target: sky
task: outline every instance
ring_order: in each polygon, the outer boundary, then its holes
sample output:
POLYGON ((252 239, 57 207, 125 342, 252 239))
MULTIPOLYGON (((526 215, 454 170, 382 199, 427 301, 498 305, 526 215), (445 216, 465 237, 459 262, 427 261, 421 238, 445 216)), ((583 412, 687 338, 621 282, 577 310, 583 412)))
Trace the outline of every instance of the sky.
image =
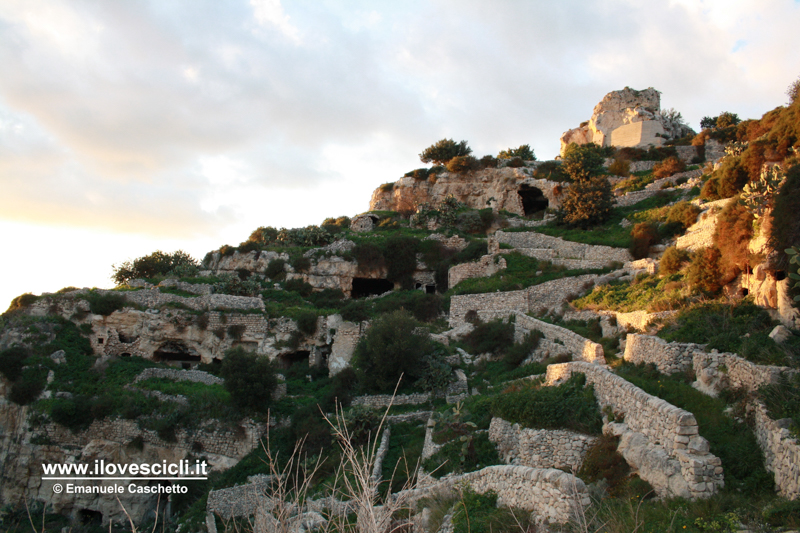
POLYGON ((799 1, 790 0, 606 0, 602 2, 526 0, 357 1, 353 0, 166 0, 111 2, 72 0, 0 0, 0 311, 21 292, 51 292, 67 286, 110 288, 112 265, 153 252, 183 249, 199 259, 222 244, 239 244, 258 226, 297 227, 320 223, 326 218, 365 212, 374 188, 422 165, 417 154, 441 138, 468 141, 477 157, 529 143, 540 160, 558 155, 560 134, 590 118, 593 107, 611 90, 654 87, 662 93, 662 108, 675 108, 697 130, 701 118, 729 111, 751 119, 787 102, 786 89, 800 74, 799 1))

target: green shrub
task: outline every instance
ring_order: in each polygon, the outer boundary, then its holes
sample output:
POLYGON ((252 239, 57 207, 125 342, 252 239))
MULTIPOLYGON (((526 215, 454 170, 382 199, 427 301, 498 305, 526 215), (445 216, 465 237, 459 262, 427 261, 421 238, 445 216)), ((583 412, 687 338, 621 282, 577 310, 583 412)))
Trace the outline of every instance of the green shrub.
POLYGON ((263 247, 272 244, 276 241, 279 231, 273 227, 259 227, 251 233, 247 242, 251 242, 263 247))
POLYGON ((767 523, 772 526, 788 526, 795 529, 800 526, 800 499, 793 501, 782 501, 774 503, 764 510, 763 516, 767 523))
POLYGON ((454 472, 470 472, 489 466, 502 463, 493 443, 489 439, 487 433, 476 433, 467 432, 457 437, 449 439, 439 451, 424 462, 424 468, 438 478, 454 472))
POLYGON ((296 319, 298 330, 306 335, 312 335, 316 332, 317 326, 317 314, 311 311, 303 311, 298 315, 296 319))
POLYGON ((342 307, 340 313, 344 320, 357 323, 370 319, 369 310, 369 303, 363 300, 351 300, 342 307))
POLYGON ((660 240, 657 226, 653 223, 649 222, 644 222, 635 224, 631 231, 631 237, 632 243, 629 249, 634 259, 641 259, 648 256, 652 245, 657 244, 660 240))
POLYGON ((404 177, 412 177, 418 180, 423 180, 427 179, 430 172, 428 168, 421 168, 414 170, 410 171, 405 174, 404 173, 404 177))
POLYGON ((517 157, 524 161, 535 161, 536 157, 533 151, 528 144, 519 146, 518 148, 510 148, 500 151, 496 159, 510 159, 517 157))
POLYGON ((607 178, 599 176, 580 179, 573 179, 567 190, 566 198, 562 202, 559 214, 559 220, 570 226, 577 226, 584 229, 604 223, 611 215, 613 205, 612 188, 607 178))
POLYGON ((413 280, 412 275, 416 268, 416 254, 419 248, 420 242, 417 238, 400 235, 395 235, 388 238, 384 244, 383 257, 385 257, 387 269, 387 279, 392 282, 400 284, 402 288, 407 289, 413 288, 413 280))
POLYGON ((286 261, 282 259, 272 259, 268 264, 265 271, 266 276, 273 280, 280 279, 285 275, 284 267, 286 263, 286 261))
POLYGON ((115 311, 124 309, 126 302, 124 295, 119 293, 103 293, 95 291, 91 291, 84 296, 89 303, 90 310, 93 314, 107 316, 111 314, 115 311))
POLYGON ((561 162, 555 161, 544 161, 536 166, 533 177, 537 179, 546 179, 550 181, 563 182, 567 182, 571 180, 570 176, 565 170, 561 162))
POLYGON ((518 367, 538 346, 540 341, 543 336, 541 332, 537 330, 533 330, 526 334, 521 342, 515 343, 508 348, 502 360, 510 367, 518 367))
MULTIPOLYGON (((772 221, 770 225, 770 234, 776 250, 785 250, 791 247, 796 247, 800 246, 800 205, 800 164, 795 164, 787 171, 785 180, 774 199, 774 208, 772 212, 772 221)), ((789 266, 787 257, 782 257, 780 265, 784 270, 789 266)), ((800 105, 799 101, 796 105, 800 105)))
POLYGON ((36 296, 31 293, 25 293, 12 299, 9 307, 6 312, 9 312, 29 306, 38 300, 40 297, 36 296))
POLYGON ((378 317, 357 344, 352 361, 360 381, 365 388, 371 392, 392 392, 402 374, 411 383, 420 377, 422 357, 432 351, 432 345, 428 335, 415 333, 417 324, 407 312, 400 310, 378 317))
POLYGON ((22 372, 20 377, 13 383, 8 397, 10 401, 19 405, 27 405, 35 401, 44 389, 48 372, 47 368, 41 367, 27 368, 22 372))
POLYGON ((758 393, 759 397, 763 400, 771 417, 776 420, 788 418, 792 420, 792 430, 796 435, 800 433, 800 374, 796 374, 792 376, 786 375, 782 375, 777 383, 762 386, 758 393))
POLYGON ((711 178, 704 184, 701 193, 701 197, 708 200, 715 200, 732 197, 739 193, 742 190, 749 179, 749 175, 742 161, 741 157, 728 157, 723 160, 721 168, 714 171, 711 178))
POLYGON ((370 243, 359 243, 353 248, 352 253, 357 262, 360 269, 371 270, 383 267, 385 264, 385 259, 382 250, 377 245, 370 243))
POLYGON ((53 421, 68 428, 74 432, 88 428, 94 420, 92 413, 92 399, 84 395, 76 395, 71 398, 59 398, 51 405, 50 416, 53 421))
POLYGON ((0 371, 8 380, 13 382, 21 376, 23 367, 27 359, 34 354, 26 347, 12 347, 0 352, 0 371))
POLYGON ((689 260, 689 254, 686 250, 680 249, 675 246, 669 246, 664 252, 659 263, 659 275, 667 275, 676 273, 681 270, 683 264, 689 260))
POLYGON ((442 346, 438 346, 436 350, 431 354, 424 356, 422 360, 422 370, 421 377, 415 382, 415 387, 430 392, 441 392, 445 391, 450 383, 450 378, 452 374, 452 367, 446 362, 444 358, 447 354, 446 349, 442 346))
POLYGON ((344 299, 344 294, 341 289, 324 289, 321 291, 313 292, 308 299, 313 303, 313 305, 319 309, 328 309, 337 308, 341 306, 344 299))
POLYGON ((420 160, 424 163, 434 163, 438 165, 446 165, 452 158, 463 156, 467 156, 473 152, 467 145, 467 141, 455 142, 451 139, 443 139, 423 150, 420 156, 420 160))
POLYGON ((240 346, 226 351, 220 371, 225 380, 224 384, 226 389, 230 394, 232 403, 239 408, 256 411, 266 412, 272 400, 272 395, 277 385, 276 373, 273 363, 266 357, 261 357, 246 351, 240 346))
POLYGON ((591 385, 584 388, 587 378, 582 374, 576 374, 559 386, 542 387, 528 386, 519 390, 505 392, 492 399, 491 413, 512 423, 518 423, 524 427, 548 429, 568 429, 589 434, 599 434, 602 426, 600 411, 591 385))
POLYGON ((134 260, 129 260, 118 266, 112 264, 113 273, 112 278, 117 285, 122 285, 133 279, 142 278, 153 278, 159 276, 165 276, 175 271, 179 271, 179 276, 188 276, 197 275, 199 263, 185 252, 179 250, 170 254, 161 251, 157 251, 134 260))
POLYGON ((304 272, 309 270, 311 266, 311 259, 302 255, 298 255, 291 259, 290 263, 296 272, 304 272))
POLYGON ((457 156, 450 159, 445 165, 448 171, 452 173, 460 173, 475 170, 478 166, 478 162, 475 157, 468 155, 457 156))
POLYGON ((491 353, 496 354, 503 354, 514 342, 514 336, 515 326, 513 322, 505 322, 501 319, 497 319, 489 322, 480 322, 476 324, 472 331, 465 336, 463 340, 473 354, 491 353))
POLYGON ((310 296, 313 292, 313 287, 307 282, 300 278, 295 278, 285 282, 284 287, 287 291, 295 292, 305 298, 310 296))

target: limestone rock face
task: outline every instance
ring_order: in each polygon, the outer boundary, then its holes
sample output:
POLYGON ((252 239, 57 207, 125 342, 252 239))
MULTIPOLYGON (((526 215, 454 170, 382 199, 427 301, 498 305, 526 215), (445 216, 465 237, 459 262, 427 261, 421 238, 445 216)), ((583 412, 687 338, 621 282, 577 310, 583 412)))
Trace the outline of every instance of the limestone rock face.
POLYGON ((632 147, 646 148, 651 145, 660 146, 668 139, 680 137, 690 134, 692 130, 660 112, 660 93, 652 87, 641 91, 627 88, 609 93, 595 107, 589 121, 564 133, 561 138, 561 156, 570 143, 583 144, 593 142, 601 146, 632 147))
POLYGON ((405 177, 395 182, 391 189, 386 190, 382 187, 374 190, 370 203, 370 210, 413 211, 419 205, 426 202, 434 204, 450 195, 473 209, 483 209, 489 206, 498 210, 503 209, 519 215, 526 215, 520 191, 539 189, 547 203, 547 207, 559 208, 563 186, 558 183, 532 177, 533 168, 523 167, 517 168, 505 167, 460 173, 441 172, 434 180, 418 180, 412 177, 405 177))

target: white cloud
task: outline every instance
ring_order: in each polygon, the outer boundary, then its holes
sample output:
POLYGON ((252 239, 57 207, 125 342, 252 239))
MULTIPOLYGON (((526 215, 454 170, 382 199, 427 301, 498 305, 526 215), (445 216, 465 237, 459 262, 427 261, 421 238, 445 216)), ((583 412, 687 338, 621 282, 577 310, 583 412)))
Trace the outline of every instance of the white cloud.
POLYGON ((285 13, 280 0, 250 0, 256 20, 263 26, 272 26, 276 28, 287 37, 296 43, 300 42, 299 30, 291 23, 289 18, 285 13))

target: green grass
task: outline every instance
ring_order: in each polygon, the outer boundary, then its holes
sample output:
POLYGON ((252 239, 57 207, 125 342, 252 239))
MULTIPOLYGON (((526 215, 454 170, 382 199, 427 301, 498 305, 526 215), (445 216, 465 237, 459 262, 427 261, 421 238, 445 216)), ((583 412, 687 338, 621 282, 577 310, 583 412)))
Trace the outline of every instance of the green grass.
POLYGON ((769 334, 777 323, 772 320, 766 310, 755 305, 750 298, 733 304, 715 302, 696 305, 683 310, 659 332, 658 336, 668 341, 702 343, 708 343, 708 349, 716 349, 722 352, 733 352, 750 361, 763 364, 800 367, 800 345, 795 343, 784 349, 770 338, 769 334))
POLYGON ((503 254, 507 264, 507 268, 489 277, 467 279, 462 281, 455 287, 450 289, 446 294, 448 296, 464 294, 473 294, 519 290, 549 281, 566 277, 572 277, 591 273, 598 274, 610 272, 611 268, 601 269, 569 269, 517 253, 503 254), (537 275, 537 271, 542 273, 537 275))
POLYGON ((675 274, 663 277, 640 275, 631 282, 627 282, 615 280, 608 284, 597 287, 590 293, 583 297, 571 302, 573 306, 579 309, 600 310, 608 310, 620 312, 629 312, 641 310, 651 312, 679 309, 683 308, 691 298, 691 291, 683 284, 683 275, 675 274))
POLYGON ((382 466, 382 479, 387 482, 391 479, 392 492, 397 492, 403 488, 414 473, 421 455, 425 433, 425 422, 394 423, 391 428, 390 444, 382 466))
POLYGON ((725 413, 729 400, 735 407, 739 407, 739 399, 731 396, 716 398, 705 395, 692 387, 689 379, 685 376, 668 376, 660 374, 651 366, 636 366, 627 364, 620 367, 617 372, 622 377, 647 392, 694 414, 697 421, 700 435, 709 441, 712 453, 722 460, 726 485, 724 490, 755 494, 771 493, 773 489, 772 475, 765 470, 762 453, 752 431, 746 424, 736 421, 725 413))
POLYGON ((571 241, 595 245, 603 245, 622 248, 627 248, 631 246, 630 228, 620 227, 620 223, 625 217, 633 224, 643 222, 659 220, 666 216, 666 210, 664 206, 676 199, 679 193, 675 192, 660 192, 654 196, 641 201, 631 206, 613 209, 610 219, 602 225, 586 230, 561 226, 553 223, 535 228, 537 232, 571 241))

